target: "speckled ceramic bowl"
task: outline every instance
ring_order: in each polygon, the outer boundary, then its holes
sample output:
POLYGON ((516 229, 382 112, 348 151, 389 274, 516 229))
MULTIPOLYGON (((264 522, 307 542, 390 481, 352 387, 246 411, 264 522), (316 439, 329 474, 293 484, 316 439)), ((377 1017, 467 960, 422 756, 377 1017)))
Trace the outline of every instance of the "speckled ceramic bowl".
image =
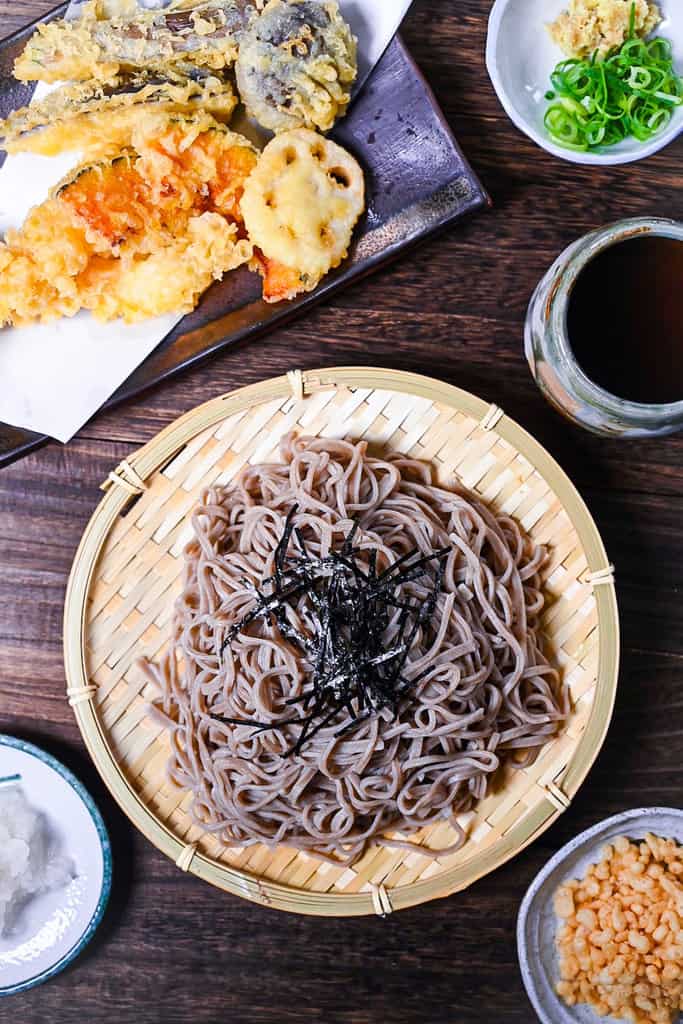
POLYGON ((582 877, 590 864, 597 861, 602 847, 622 834, 632 839, 641 839, 649 832, 683 843, 683 811, 669 808, 647 808, 632 810, 607 819, 577 836, 555 854, 536 877, 526 894, 520 909, 517 927, 518 956, 525 987, 541 1024, 621 1024, 612 1017, 598 1018, 587 1005, 566 1006, 555 992, 555 985, 559 979, 558 960, 555 949, 556 918, 553 906, 553 896, 559 885, 569 879, 582 877))
POLYGON ((62 970, 82 952, 93 936, 103 916, 111 889, 112 863, 109 839, 100 813, 82 784, 55 758, 31 744, 9 736, 0 735, 0 785, 20 785, 29 803, 43 815, 53 839, 73 866, 74 876, 68 884, 51 892, 30 898, 10 935, 0 936, 0 997, 25 991, 47 980, 62 970))
MULTIPOLYGON (((635 139, 627 139, 616 145, 591 152, 577 152, 561 147, 552 140, 543 123, 548 104, 544 95, 550 87, 550 74, 564 55, 545 29, 546 24, 555 20, 560 13, 567 8, 567 0, 496 0, 490 16, 486 57, 489 75, 504 109, 515 125, 541 147, 558 157, 574 163, 597 165, 622 164, 642 159, 660 150, 674 140, 683 130, 683 106, 677 108, 667 128, 648 142, 642 143, 635 139)), ((664 19, 655 32, 672 41, 676 68, 679 74, 683 74, 683 3, 679 0, 658 0, 664 19)))

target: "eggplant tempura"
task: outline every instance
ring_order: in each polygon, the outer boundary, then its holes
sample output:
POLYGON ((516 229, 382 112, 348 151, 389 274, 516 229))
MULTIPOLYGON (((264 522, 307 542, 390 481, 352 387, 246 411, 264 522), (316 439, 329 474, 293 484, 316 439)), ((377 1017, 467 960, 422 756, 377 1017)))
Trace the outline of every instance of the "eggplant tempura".
POLYGON ((277 132, 303 126, 327 132, 346 111, 351 97, 351 88, 357 74, 357 45, 349 27, 341 16, 336 0, 270 0, 260 16, 254 20, 241 39, 236 68, 238 88, 249 113, 263 126, 277 132))
MULTIPOLYGON (((357 43, 334 0, 210 0, 178 1, 162 10, 142 10, 133 2, 111 5, 111 0, 87 0, 78 19, 62 19, 39 25, 14 66, 16 79, 48 82, 87 82, 96 97, 137 93, 141 76, 181 85, 213 73, 225 100, 233 95, 227 76, 234 64, 239 91, 249 114, 266 128, 279 132, 302 126, 327 132, 346 111, 357 72, 357 43)), ((84 112, 92 110, 89 96, 83 101, 78 88, 66 86, 46 109, 52 120, 73 116, 80 102, 84 112)), ((32 128, 37 126, 36 115, 19 111, 4 128, 12 146, 24 131, 22 119, 32 128)))
POLYGON ((258 0, 202 0, 191 7, 174 5, 169 9, 158 11, 138 10, 132 15, 106 18, 100 2, 93 1, 84 5, 81 16, 75 20, 60 19, 40 25, 15 63, 14 74, 18 80, 47 82, 95 80, 109 82, 123 70, 167 70, 179 61, 218 70, 232 66, 238 54, 238 39, 256 13, 258 0))

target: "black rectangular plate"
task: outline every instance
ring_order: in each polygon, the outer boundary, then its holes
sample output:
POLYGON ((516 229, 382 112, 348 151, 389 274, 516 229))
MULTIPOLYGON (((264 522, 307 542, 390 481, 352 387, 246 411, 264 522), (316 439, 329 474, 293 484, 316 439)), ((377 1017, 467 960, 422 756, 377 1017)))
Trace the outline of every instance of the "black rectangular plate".
MULTIPOLYGON (((356 231, 349 259, 313 292, 288 303, 273 305, 262 302, 260 277, 242 268, 210 288, 195 311, 184 318, 104 405, 108 408, 129 398, 224 347, 249 338, 255 338, 305 312, 311 306, 400 255, 403 250, 453 222, 491 203, 489 197, 466 161, 430 89, 399 37, 395 38, 346 117, 334 130, 333 137, 357 156, 365 170, 368 190, 368 210, 356 231)), ((13 80, 12 64, 35 27, 29 26, 0 42, 0 115, 4 117, 29 101, 34 87, 13 80)), ((0 423, 0 467, 44 444, 48 437, 0 423)), ((60 17, 66 8, 63 4, 47 17, 60 17)))

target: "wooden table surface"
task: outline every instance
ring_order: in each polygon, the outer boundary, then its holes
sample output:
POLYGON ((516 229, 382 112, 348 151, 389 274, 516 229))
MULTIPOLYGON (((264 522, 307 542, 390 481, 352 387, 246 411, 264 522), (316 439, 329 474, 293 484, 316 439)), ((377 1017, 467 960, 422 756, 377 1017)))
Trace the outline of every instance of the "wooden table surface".
MULTIPOLYGON (((87 425, 67 447, 51 445, 0 473, 0 729, 38 742, 61 757, 92 789, 110 825, 116 857, 113 900, 95 942, 74 966, 42 988, 0 1003, 0 1021, 45 1024, 124 1021, 256 1024, 482 1024, 527 1024, 535 1019, 517 969, 514 922, 524 890, 551 853, 580 830, 629 806, 683 805, 683 535, 683 437, 625 444, 595 438, 568 425, 546 406, 530 377, 522 352, 522 320, 533 287, 556 254, 580 233, 626 215, 653 214, 683 219, 683 138, 644 164, 601 170, 575 167, 547 156, 513 128, 499 106, 484 69, 484 44, 490 0, 417 0, 403 34, 430 81, 463 148, 493 197, 495 206, 266 340, 231 351, 87 425), (598 522, 616 569, 623 630, 623 662, 615 716, 605 747, 571 809, 525 853, 468 891, 387 919, 321 920, 279 915, 217 891, 181 873, 136 832, 116 809, 90 764, 66 700, 61 645, 62 610, 67 576, 80 535, 99 498, 98 486, 114 464, 183 412, 212 396, 293 368, 356 363, 381 365, 432 374, 496 402, 540 439, 574 479, 598 522)), ((0 0, 0 35, 50 8, 46 0, 0 0)))

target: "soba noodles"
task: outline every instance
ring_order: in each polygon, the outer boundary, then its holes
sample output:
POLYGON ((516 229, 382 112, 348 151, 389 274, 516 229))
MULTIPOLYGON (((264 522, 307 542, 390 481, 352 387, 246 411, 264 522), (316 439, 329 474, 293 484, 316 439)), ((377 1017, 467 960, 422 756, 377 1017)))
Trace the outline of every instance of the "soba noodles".
MULTIPOLYGON (((186 550, 182 593, 176 605, 172 646, 160 664, 146 666, 161 692, 153 708, 171 734, 170 779, 192 793, 192 818, 227 847, 284 844, 339 863, 354 863, 369 844, 406 845, 432 856, 456 849, 465 839, 455 817, 482 799, 503 762, 522 767, 531 763, 568 714, 568 698, 561 680, 542 652, 538 623, 544 604, 539 573, 547 556, 508 516, 496 515, 470 495, 433 485, 432 467, 394 453, 380 459, 369 456, 366 444, 286 436, 281 442, 281 463, 247 467, 233 485, 206 490, 193 517, 194 538, 186 550), (257 617, 228 642, 229 631, 255 607, 257 589, 273 576, 275 554, 294 506, 294 520, 307 551, 322 558, 341 548, 356 522, 355 546, 368 564, 376 557, 378 573, 415 548, 426 555, 449 546, 432 620, 416 630, 404 674, 417 682, 395 716, 386 708, 355 725, 347 708, 292 755, 301 728, 292 723, 292 702, 304 693, 312 670, 302 649, 290 641, 268 616, 257 617), (407 837, 443 819, 454 825, 455 841, 447 851, 412 845, 407 837), (271 723, 268 732, 249 723, 271 723)), ((300 632, 311 628, 306 594, 299 593, 286 610, 288 624, 300 632)), ((402 586, 401 602, 425 600, 426 583, 419 578, 402 586)), ((386 631, 387 649, 398 632, 401 611, 397 606, 386 631)))

